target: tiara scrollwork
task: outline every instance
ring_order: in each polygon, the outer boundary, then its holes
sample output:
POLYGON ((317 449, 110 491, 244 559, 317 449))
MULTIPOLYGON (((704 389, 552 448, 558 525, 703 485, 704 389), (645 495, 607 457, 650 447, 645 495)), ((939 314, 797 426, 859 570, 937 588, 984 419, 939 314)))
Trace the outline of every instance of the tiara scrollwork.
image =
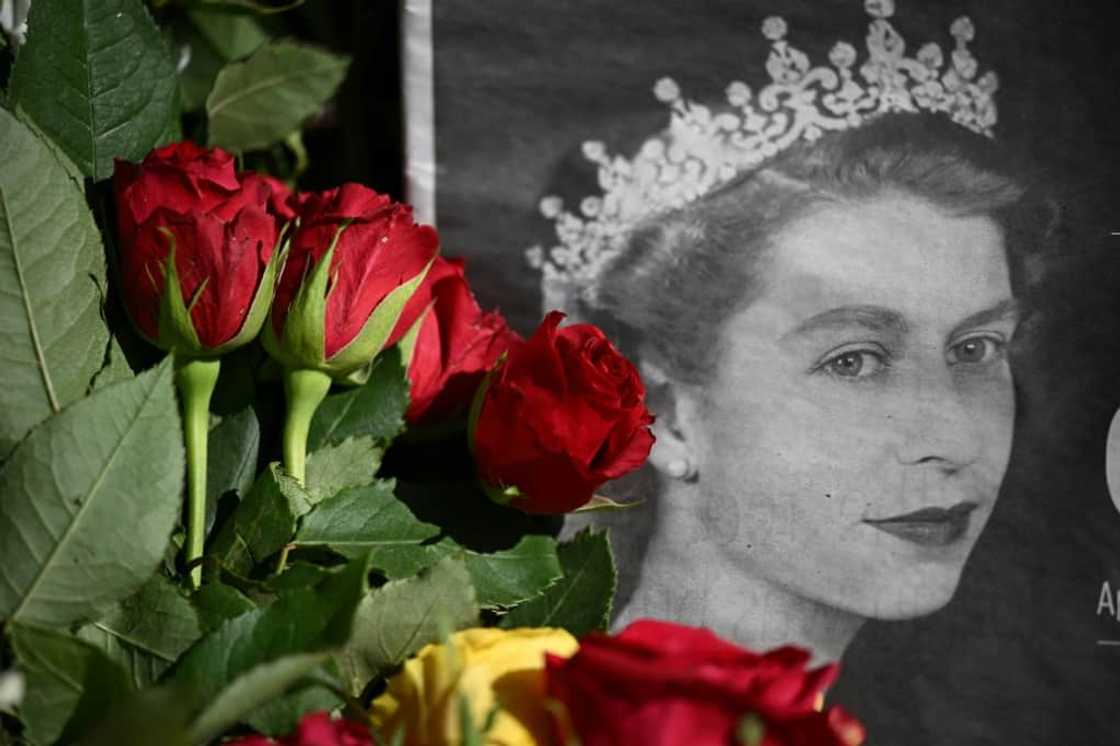
POLYGON ((597 167, 601 195, 583 197, 576 212, 567 210, 561 198, 549 195, 540 202, 540 212, 554 223, 558 243, 546 249, 538 244, 525 252, 530 265, 541 271, 546 305, 563 306, 574 293, 593 305, 597 278, 609 262, 623 250, 629 229, 651 215, 683 206, 801 141, 814 141, 826 132, 855 128, 880 115, 892 112, 932 112, 945 115, 958 125, 991 138, 998 117, 994 97, 999 80, 992 70, 980 74, 978 63, 968 46, 976 34, 969 17, 958 18, 948 29, 955 43, 947 55, 937 43, 929 42, 908 57, 906 42, 889 20, 894 14, 894 0, 865 0, 864 7, 871 18, 865 42, 868 55, 860 66, 856 47, 844 41, 836 42, 828 56, 828 64, 813 66, 807 55, 789 43, 786 20, 773 15, 763 22, 761 32, 771 45, 765 67, 771 82, 756 91, 742 81, 732 81, 725 90, 729 106, 718 111, 684 98, 677 83, 667 76, 656 81, 653 95, 671 109, 668 128, 645 141, 632 159, 610 154, 603 142, 585 141, 582 154, 597 167))

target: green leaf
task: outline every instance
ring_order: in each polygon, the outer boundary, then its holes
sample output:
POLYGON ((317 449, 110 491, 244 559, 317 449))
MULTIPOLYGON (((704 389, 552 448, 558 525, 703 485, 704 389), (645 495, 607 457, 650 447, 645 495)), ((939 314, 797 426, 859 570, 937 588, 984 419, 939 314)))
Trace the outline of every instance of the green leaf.
POLYGON ((437 642, 449 632, 478 625, 480 611, 469 572, 461 559, 445 558, 415 577, 392 582, 369 593, 357 607, 352 638, 336 657, 350 693, 358 697, 368 682, 403 662, 429 643, 437 642))
POLYGON ((254 667, 294 654, 313 653, 341 647, 349 637, 356 607, 368 589, 367 578, 370 558, 362 556, 352 561, 316 587, 283 593, 271 606, 252 610, 224 622, 204 637, 181 658, 169 675, 172 683, 182 685, 198 703, 215 694, 254 667))
POLYGON ((255 566, 284 547, 295 533, 298 518, 308 512, 313 504, 313 499, 295 480, 285 474, 279 464, 273 463, 257 480, 249 492, 218 531, 207 553, 219 559, 225 568, 242 575, 249 575, 255 566))
POLYGON ((241 592, 231 586, 216 582, 208 582, 192 595, 191 601, 197 612, 200 624, 204 630, 211 631, 226 621, 256 608, 255 604, 241 592))
POLYGON ((253 485, 260 443, 260 426, 253 407, 246 407, 240 411, 224 418, 209 433, 209 455, 207 463, 207 531, 212 527, 217 504, 222 495, 230 491, 236 491, 240 497, 246 495, 253 485))
MULTIPOLYGON (((345 490, 321 503, 305 517, 293 543, 295 548, 324 546, 347 557, 372 550, 373 565, 391 580, 407 578, 449 556, 461 554, 471 575, 481 606, 489 608, 511 606, 536 596, 562 576, 554 538, 541 534, 521 534, 505 537, 503 544, 491 544, 479 539, 478 533, 499 537, 503 527, 499 521, 466 530, 461 526, 438 525, 418 518, 412 506, 394 494, 394 484, 390 481, 380 481, 367 487, 345 490)), ((519 516, 516 511, 486 506, 483 500, 462 499, 443 510, 453 512, 469 512, 482 505, 482 517, 510 517, 514 523, 519 516)))
POLYGON ((329 658, 329 653, 297 653, 256 665, 234 679, 196 719, 189 730, 191 743, 208 743, 215 739, 232 726, 247 719, 254 711, 280 697, 294 685, 321 667, 329 658))
POLYGON ((608 538, 605 531, 594 532, 589 528, 576 535, 571 541, 560 544, 557 549, 564 575, 558 582, 546 589, 542 595, 516 607, 501 620, 500 626, 508 629, 520 627, 562 627, 578 638, 593 630, 606 630, 609 626, 612 603, 616 585, 616 572, 608 538))
POLYGON ((387 444, 404 430, 404 415, 408 407, 410 386, 401 362, 400 350, 394 347, 381 354, 374 362, 368 381, 361 387, 347 392, 328 396, 316 412, 309 429, 308 448, 313 451, 329 443, 339 443, 351 436, 368 435, 381 445, 387 444))
POLYGON ((100 317, 101 288, 105 287, 104 254, 99 234, 79 186, 73 182, 49 146, 7 110, 0 108, 0 245, 0 349, 4 349, 0 393, 0 460, 4 459, 31 428, 85 394, 103 359, 109 335, 100 317))
POLYGON ((21 49, 12 73, 11 100, 30 115, 40 127, 86 174, 99 181, 112 175, 114 157, 138 161, 156 144, 175 112, 177 93, 175 68, 156 25, 140 0, 35 0, 29 13, 27 42, 21 49))
POLYGON ((488 552, 481 552, 465 548, 449 537, 445 537, 435 544, 412 547, 399 547, 395 551, 383 553, 376 564, 390 579, 410 574, 447 556, 462 556, 476 590, 479 604, 485 608, 501 608, 515 605, 538 596, 562 576, 554 538, 542 535, 526 535, 512 548, 488 552))
POLYGON ((373 483, 381 461, 382 449, 378 448, 371 436, 361 436, 348 439, 337 445, 326 445, 308 456, 306 468, 306 478, 307 490, 316 503, 350 487, 366 486, 373 483))
POLYGON ((21 717, 26 727, 26 734, 32 742, 45 744, 54 742, 73 743, 74 738, 66 738, 63 734, 79 734, 102 718, 105 710, 124 700, 132 691, 126 673, 94 646, 64 633, 26 624, 14 623, 8 627, 9 638, 20 668, 27 676, 27 693, 21 708, 21 717))
POLYGON ((180 511, 184 464, 182 436, 172 383, 170 357, 159 366, 131 380, 101 389, 40 426, 18 447, 0 472, 0 494, 5 502, 0 521, 0 617, 58 627, 97 616, 100 610, 134 593, 150 577, 162 558, 180 511))
POLYGON ((159 746, 192 746, 187 733, 187 714, 180 693, 170 687, 158 687, 139 691, 109 711, 106 717, 87 735, 81 739, 81 746, 151 746, 154 734, 158 734, 159 746))
MULTIPOLYGON (((339 687, 335 674, 325 671, 311 672, 316 681, 330 680, 331 688, 313 682, 310 678, 302 682, 304 685, 257 707, 245 717, 245 722, 254 730, 269 736, 277 737, 287 735, 294 730, 304 715, 310 712, 326 710, 330 711, 344 703, 336 691, 339 687)), ((333 661, 327 659, 323 668, 333 670, 333 661)))
POLYGON ((119 603, 104 617, 79 629, 76 635, 99 648, 131 674, 132 681, 138 689, 152 685, 203 633, 197 610, 178 588, 163 576, 156 574, 142 587, 139 592, 119 603))
POLYGON ((185 111, 192 111, 203 106, 221 68, 227 63, 247 56, 268 41, 268 36, 257 21, 249 16, 210 12, 203 10, 189 10, 185 15, 175 17, 172 26, 176 41, 189 49, 189 62, 179 73, 183 105, 185 111))
POLYGON ((261 47, 247 61, 228 64, 219 73, 206 103, 210 144, 236 151, 260 149, 281 140, 319 110, 333 95, 345 76, 350 60, 321 48, 280 40, 261 47))
MULTIPOLYGON (((379 481, 370 485, 344 490, 322 502, 305 517, 293 543, 297 547, 326 546, 350 558, 373 550, 374 566, 380 568, 382 555, 402 545, 414 546, 439 534, 439 527, 418 520, 404 503, 393 494, 393 481, 379 481)), ((404 575, 414 575, 423 566, 418 566, 404 575)))
POLYGON ((91 384, 92 390, 98 390, 112 384, 134 379, 135 374, 128 362, 123 350, 115 337, 110 337, 106 356, 107 360, 103 367, 99 370, 93 379, 91 384))

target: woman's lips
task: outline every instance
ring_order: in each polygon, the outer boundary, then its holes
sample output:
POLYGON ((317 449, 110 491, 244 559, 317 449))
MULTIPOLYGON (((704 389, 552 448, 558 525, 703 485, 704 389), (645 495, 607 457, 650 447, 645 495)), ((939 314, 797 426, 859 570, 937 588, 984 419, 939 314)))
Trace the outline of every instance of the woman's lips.
POLYGON ((925 508, 909 513, 882 519, 865 519, 864 522, 876 528, 899 538, 924 546, 947 546, 960 540, 967 532, 971 513, 978 505, 973 502, 961 502, 947 509, 933 507, 925 508))

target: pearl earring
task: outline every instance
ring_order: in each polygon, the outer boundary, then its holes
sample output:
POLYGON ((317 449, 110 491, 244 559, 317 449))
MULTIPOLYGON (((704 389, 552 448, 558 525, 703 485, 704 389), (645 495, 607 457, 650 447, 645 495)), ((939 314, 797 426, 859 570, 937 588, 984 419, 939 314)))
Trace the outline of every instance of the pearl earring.
POLYGON ((696 471, 689 459, 681 458, 672 460, 668 463, 666 468, 669 476, 677 480, 688 481, 696 477, 696 471))

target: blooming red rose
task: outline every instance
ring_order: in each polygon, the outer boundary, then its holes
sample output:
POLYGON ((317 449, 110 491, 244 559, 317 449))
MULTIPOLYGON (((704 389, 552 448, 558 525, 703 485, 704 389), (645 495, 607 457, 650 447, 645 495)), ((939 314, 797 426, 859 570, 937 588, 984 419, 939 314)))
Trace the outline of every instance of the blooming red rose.
POLYGON ((727 746, 742 742, 744 732, 749 733, 747 742, 762 746, 856 746, 864 742, 864 727, 840 708, 819 709, 824 689, 836 678, 836 664, 806 670, 810 653, 787 645, 760 655, 727 642, 705 629, 652 620, 640 620, 613 637, 593 632, 581 640, 580 649, 569 659, 549 655, 546 664, 546 685, 549 696, 564 704, 565 716, 556 719, 561 736, 567 737, 569 727, 585 746, 727 746))
POLYGON ((405 331, 395 329, 402 310, 438 251, 438 236, 432 227, 414 223, 411 208, 359 184, 349 183, 325 192, 302 194, 298 200, 299 227, 292 239, 290 253, 276 293, 270 324, 263 339, 270 352, 288 367, 318 370, 342 376, 368 363, 380 350, 398 341, 405 331))
POLYGON ((277 246, 284 224, 294 215, 285 203, 288 193, 279 181, 255 174, 236 174, 232 156, 219 149, 207 150, 185 141, 154 150, 139 165, 116 160, 114 178, 118 223, 119 265, 124 304, 138 331, 158 346, 191 354, 217 354, 249 341, 258 333, 270 303, 281 258, 277 246), (174 294, 166 292, 172 282, 176 287, 174 294), (174 251, 174 266, 167 261, 174 251))
POLYGON ((642 465, 655 441, 649 427, 654 419, 645 406, 645 389, 634 366, 625 359, 598 328, 586 323, 559 328, 563 313, 550 312, 530 340, 513 347, 504 363, 492 374, 479 395, 471 431, 472 445, 480 479, 494 498, 531 513, 563 513, 588 503, 597 487, 642 465))
POLYGON ((411 386, 411 401, 405 417, 412 424, 445 420, 466 410, 485 374, 503 352, 521 338, 507 326, 503 317, 497 312, 483 313, 465 279, 463 260, 437 258, 407 307, 400 323, 411 331, 405 338, 411 351, 407 371, 411 386))
POLYGON ((313 712, 304 716, 294 732, 278 741, 259 735, 246 736, 230 742, 227 746, 372 746, 373 742, 368 726, 358 722, 342 719, 332 719, 327 712, 313 712))

